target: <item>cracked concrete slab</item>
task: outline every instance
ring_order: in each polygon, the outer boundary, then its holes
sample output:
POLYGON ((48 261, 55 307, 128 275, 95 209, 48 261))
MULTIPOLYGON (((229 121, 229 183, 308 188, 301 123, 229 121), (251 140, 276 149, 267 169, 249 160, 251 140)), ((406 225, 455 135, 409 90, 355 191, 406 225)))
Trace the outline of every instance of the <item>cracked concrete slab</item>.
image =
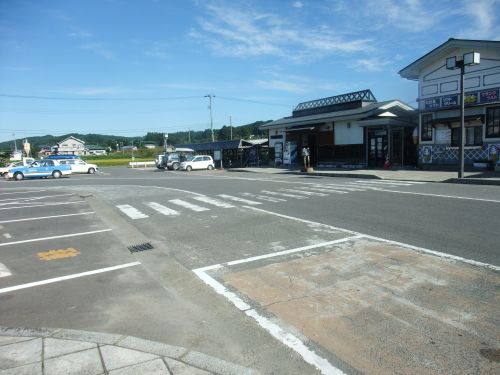
POLYGON ((236 269, 219 270, 219 277, 229 286, 251 300, 265 314, 272 313, 282 324, 304 336, 310 345, 318 347, 320 352, 331 353, 360 372, 371 374, 403 373, 408 374, 437 374, 450 373, 459 374, 500 373, 500 362, 494 358, 500 347, 500 334, 498 311, 500 304, 500 276, 497 272, 416 252, 402 246, 366 239, 342 243, 326 250, 272 263, 250 263, 236 269))

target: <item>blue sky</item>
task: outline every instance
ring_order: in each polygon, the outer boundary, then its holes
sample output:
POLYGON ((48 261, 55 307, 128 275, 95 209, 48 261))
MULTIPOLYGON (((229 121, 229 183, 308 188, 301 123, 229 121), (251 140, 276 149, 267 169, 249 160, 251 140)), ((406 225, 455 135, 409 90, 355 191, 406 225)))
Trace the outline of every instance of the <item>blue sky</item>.
POLYGON ((0 141, 33 136, 49 134, 60 135, 72 132, 140 136, 149 131, 170 132, 210 128, 207 93, 213 95, 213 125, 215 129, 229 124, 230 115, 234 126, 288 116, 299 102, 370 88, 378 100, 399 99, 416 107, 417 83, 399 78, 398 71, 450 38, 500 40, 500 0, 453 1, 403 0, 356 0, 348 1, 320 0, 230 0, 0 0, 0 141))

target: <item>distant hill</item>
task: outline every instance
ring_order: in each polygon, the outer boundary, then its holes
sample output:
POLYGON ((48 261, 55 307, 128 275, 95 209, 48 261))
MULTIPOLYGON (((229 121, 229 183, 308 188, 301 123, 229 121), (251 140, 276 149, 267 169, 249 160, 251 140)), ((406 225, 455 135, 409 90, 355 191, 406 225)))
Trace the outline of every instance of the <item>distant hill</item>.
MULTIPOLYGON (((41 146, 52 146, 70 136, 83 140, 86 144, 104 146, 116 149, 116 144, 123 145, 131 145, 133 140, 134 145, 139 145, 143 143, 153 143, 162 147, 164 140, 164 133, 154 132, 149 132, 141 137, 127 137, 111 135, 69 133, 65 135, 57 136, 48 135, 42 136, 27 137, 31 145, 32 152, 37 153, 41 146)), ((197 143, 210 142, 212 138, 210 129, 199 131, 189 131, 170 133, 168 135, 168 144, 197 143)), ((259 126, 271 121, 258 121, 253 123, 232 128, 232 135, 234 139, 267 138, 267 131, 260 131, 259 126)), ((217 140, 229 140, 231 135, 231 127, 225 126, 220 129, 214 129, 214 138, 217 140)), ((0 143, 0 152, 9 153, 15 149, 13 140, 0 143)), ((18 149, 22 149, 22 139, 16 139, 18 149)))

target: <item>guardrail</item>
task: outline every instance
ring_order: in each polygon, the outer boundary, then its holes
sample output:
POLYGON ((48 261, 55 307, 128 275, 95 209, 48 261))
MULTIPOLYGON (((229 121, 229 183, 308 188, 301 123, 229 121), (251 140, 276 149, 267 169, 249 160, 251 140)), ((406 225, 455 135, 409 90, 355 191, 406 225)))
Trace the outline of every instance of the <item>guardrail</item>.
POLYGON ((145 168, 149 166, 155 166, 155 161, 140 161, 136 162, 129 162, 129 166, 133 167, 132 168, 136 167, 140 167, 141 166, 145 168))

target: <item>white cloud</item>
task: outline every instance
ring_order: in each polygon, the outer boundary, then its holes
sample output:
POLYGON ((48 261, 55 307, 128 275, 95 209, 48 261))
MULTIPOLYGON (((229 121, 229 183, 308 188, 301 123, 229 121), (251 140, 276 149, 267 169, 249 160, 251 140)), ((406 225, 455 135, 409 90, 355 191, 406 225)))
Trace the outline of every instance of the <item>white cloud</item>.
POLYGON ((93 34, 90 33, 84 30, 74 28, 72 32, 68 33, 68 36, 75 39, 85 39, 93 37, 93 34))
POLYGON ((80 48, 90 51, 105 58, 106 59, 111 60, 115 58, 114 53, 110 50, 105 47, 100 43, 90 43, 82 45, 81 44, 80 48))
POLYGON ((168 44, 159 42, 155 42, 144 52, 147 56, 159 58, 164 58, 168 57, 167 48, 168 50, 168 44))
POLYGON ((318 81, 310 77, 299 76, 295 75, 280 74, 275 72, 266 72, 272 78, 257 80, 256 82, 257 86, 264 89, 282 91, 297 94, 315 93, 322 92, 334 93, 346 89, 344 85, 340 85, 336 83, 325 82, 324 80, 318 81))
POLYGON ((358 59, 354 62, 353 66, 356 71, 364 72, 378 72, 383 71, 385 67, 391 64, 391 62, 390 61, 386 61, 376 58, 369 58, 365 59, 358 59))
POLYGON ((468 1, 463 1, 463 6, 460 12, 471 20, 465 25, 472 25, 471 27, 467 27, 463 32, 459 34, 459 38, 480 39, 500 39, 500 0, 477 0, 472 3, 468 1))
POLYGON ((369 38, 357 38, 347 39, 329 26, 323 25, 313 28, 300 26, 296 23, 289 22, 286 18, 268 13, 258 12, 246 6, 238 6, 233 3, 219 3, 199 4, 204 6, 209 16, 198 19, 199 29, 193 29, 188 35, 206 44, 218 54, 229 56, 244 57, 268 55, 296 60, 317 58, 335 53, 350 53, 371 50, 369 38))
POLYGON ((130 90, 126 88, 120 87, 89 87, 87 88, 82 88, 74 90, 71 94, 80 95, 90 96, 103 95, 115 95, 119 94, 130 93, 130 90))
POLYGON ((296 1, 292 3, 292 7, 300 9, 300 8, 304 7, 304 4, 300 1, 296 1))

